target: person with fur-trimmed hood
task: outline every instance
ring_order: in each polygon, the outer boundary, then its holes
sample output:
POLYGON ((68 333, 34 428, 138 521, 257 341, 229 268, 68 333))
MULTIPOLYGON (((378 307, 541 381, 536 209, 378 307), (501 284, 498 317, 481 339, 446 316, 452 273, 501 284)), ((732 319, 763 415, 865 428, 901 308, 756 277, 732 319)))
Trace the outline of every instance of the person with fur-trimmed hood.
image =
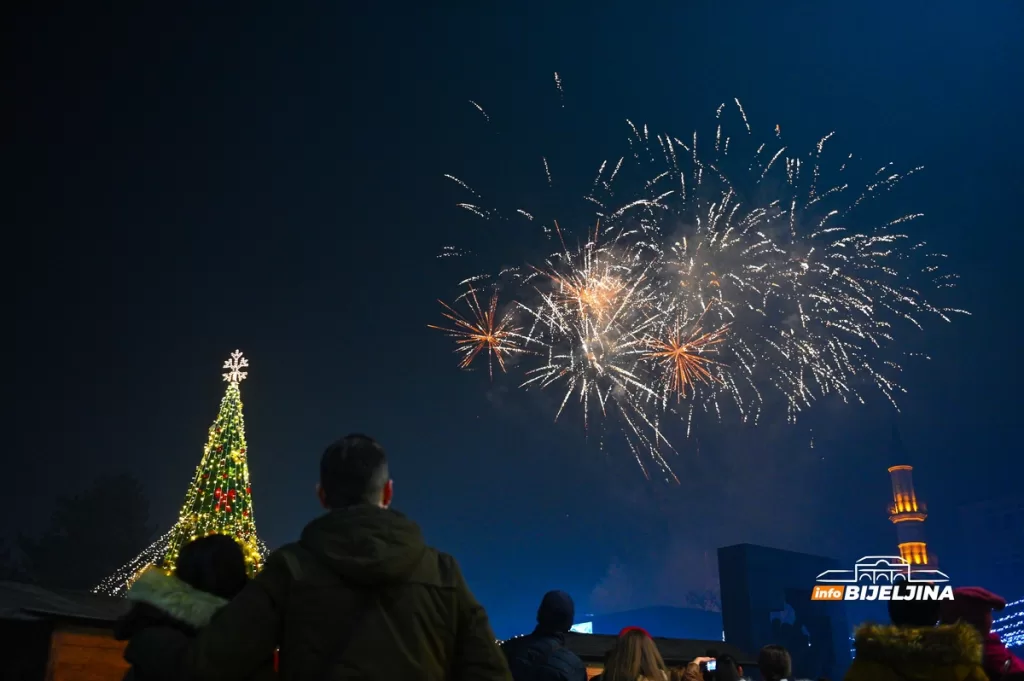
MULTIPOLYGON (((855 635, 856 656, 845 677, 845 681, 989 681, 982 666, 981 638, 972 627, 963 623, 935 627, 939 617, 939 602, 918 600, 890 600, 888 606, 891 625, 866 624, 858 628, 855 635)), ((904 595, 906 586, 902 583, 897 587, 900 595, 904 595)))
POLYGON ((1010 652, 997 634, 991 631, 993 620, 993 611, 1002 611, 1007 604, 1003 598, 981 587, 962 587, 953 590, 954 601, 942 601, 940 613, 942 622, 947 623, 963 622, 971 626, 980 634, 982 641, 982 655, 984 668, 990 679, 996 680, 1006 678, 1024 678, 1024 661, 1010 652))
MULTIPOLYGON (((127 597, 133 604, 128 613, 119 620, 115 628, 116 639, 129 641, 123 656, 131 666, 125 676, 125 681, 144 681, 173 679, 175 675, 143 649, 132 645, 132 640, 144 630, 151 639, 161 641, 169 648, 176 648, 195 636, 199 630, 208 624, 213 615, 239 593, 248 581, 243 552, 237 542, 225 535, 210 535, 195 540, 181 548, 173 576, 157 568, 146 570, 130 587, 127 597)), ((254 678, 274 679, 271 659, 254 678)))

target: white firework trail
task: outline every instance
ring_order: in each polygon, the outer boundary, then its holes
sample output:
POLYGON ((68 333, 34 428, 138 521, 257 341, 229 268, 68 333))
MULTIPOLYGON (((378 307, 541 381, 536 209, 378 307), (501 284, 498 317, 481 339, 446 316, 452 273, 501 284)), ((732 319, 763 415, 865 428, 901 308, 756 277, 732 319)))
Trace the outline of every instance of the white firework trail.
POLYGON ((487 122, 491 122, 489 116, 480 104, 472 100, 468 100, 470 104, 472 104, 484 117, 487 122))
MULTIPOLYGON (((555 419, 574 406, 589 431, 594 418, 619 421, 629 447, 648 476, 650 461, 669 479, 675 478, 664 455, 674 451, 664 433, 668 417, 678 413, 689 436, 695 426, 694 413, 755 423, 776 409, 791 422, 824 396, 836 396, 848 403, 863 403, 870 387, 898 406, 900 364, 899 339, 907 329, 922 329, 925 316, 947 321, 967 311, 932 305, 921 292, 955 286, 956 274, 944 272, 924 245, 891 230, 921 217, 916 211, 880 224, 858 224, 853 211, 866 200, 884 195, 919 168, 898 174, 886 163, 857 191, 849 178, 852 154, 840 158, 836 174, 847 179, 829 184, 825 148, 833 133, 823 136, 810 154, 812 171, 802 172, 802 158, 760 143, 749 163, 728 164, 730 140, 723 104, 716 112, 715 140, 706 159, 699 154, 697 132, 689 144, 670 134, 656 134, 627 120, 629 155, 619 158, 610 174, 604 161, 583 198, 597 209, 581 245, 570 247, 559 224, 539 221, 560 246, 540 267, 509 268, 490 281, 517 311, 523 328, 510 341, 521 354, 517 368, 524 372, 522 387, 562 391, 555 419), (621 168, 629 157, 647 180, 623 188, 621 168)), ((738 98, 735 106, 748 136, 754 133, 738 98)), ((485 218, 493 214, 476 203, 458 205, 485 218)), ((517 209, 532 222, 536 212, 517 209)), ((551 185, 550 167, 544 157, 544 169, 551 185)))

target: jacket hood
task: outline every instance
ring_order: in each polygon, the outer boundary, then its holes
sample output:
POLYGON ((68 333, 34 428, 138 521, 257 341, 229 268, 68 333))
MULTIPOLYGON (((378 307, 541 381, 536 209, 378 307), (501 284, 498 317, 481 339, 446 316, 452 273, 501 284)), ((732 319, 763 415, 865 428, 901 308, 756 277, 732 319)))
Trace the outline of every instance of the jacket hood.
POLYGON ((415 569, 427 548, 418 525, 397 511, 369 505, 361 505, 342 509, 333 510, 309 523, 302 532, 300 543, 304 548, 317 555, 344 579, 360 585, 374 585, 401 581, 415 569))
POLYGON ((127 594, 127 599, 137 604, 146 604, 174 619, 196 629, 205 626, 216 612, 228 602, 220 597, 195 589, 179 579, 155 568, 151 568, 142 574, 132 585, 127 594))
MULTIPOLYGON (((855 637, 856 658, 860 660, 881 664, 887 667, 908 672, 930 669, 980 665, 982 659, 981 640, 978 632, 966 623, 929 628, 909 628, 884 625, 867 624, 858 628, 855 637)), ((906 678, 918 678, 911 675, 906 678)))

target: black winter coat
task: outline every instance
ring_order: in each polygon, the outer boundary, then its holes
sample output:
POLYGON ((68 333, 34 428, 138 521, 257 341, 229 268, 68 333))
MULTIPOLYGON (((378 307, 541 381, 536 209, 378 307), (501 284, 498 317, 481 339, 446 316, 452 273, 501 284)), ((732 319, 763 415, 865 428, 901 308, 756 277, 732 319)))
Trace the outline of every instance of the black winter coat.
POLYGON ((471 594, 454 558, 427 546, 417 525, 395 511, 368 505, 330 511, 306 526, 299 542, 283 547, 269 557, 263 570, 182 650, 161 649, 156 654, 185 681, 242 681, 258 661, 280 646, 280 678, 284 681, 329 681, 333 679, 380 679, 388 681, 440 681, 450 679, 511 681, 510 674, 482 607, 471 594))
MULTIPOLYGON (((129 612, 117 622, 114 633, 117 639, 129 641, 123 656, 131 666, 124 677, 125 681, 176 681, 175 672, 164 665, 160 655, 151 654, 155 648, 180 649, 193 639, 201 628, 207 625, 213 615, 228 602, 217 596, 195 589, 176 578, 156 569, 151 569, 140 576, 126 595, 133 605, 129 612), (140 638, 148 642, 141 646, 135 645, 140 638)), ((267 657, 261 665, 256 666, 248 679, 273 680, 272 658, 267 657)))
POLYGON ((579 657, 564 646, 564 635, 560 633, 548 633, 536 630, 533 633, 506 641, 501 647, 509 663, 514 681, 587 681, 586 666, 579 657))

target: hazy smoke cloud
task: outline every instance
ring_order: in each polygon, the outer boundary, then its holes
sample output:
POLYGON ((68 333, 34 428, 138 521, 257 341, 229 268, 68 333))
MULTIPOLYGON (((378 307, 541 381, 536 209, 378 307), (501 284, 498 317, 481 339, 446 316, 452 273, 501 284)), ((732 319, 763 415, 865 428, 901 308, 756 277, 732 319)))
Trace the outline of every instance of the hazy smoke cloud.
POLYGON ((608 572, 591 594, 592 609, 598 613, 652 606, 695 607, 714 610, 720 607, 716 549, 741 542, 828 555, 842 548, 828 538, 828 513, 842 510, 831 505, 822 490, 837 488, 837 481, 829 479, 827 437, 818 438, 823 443, 812 449, 808 428, 782 424, 745 427, 734 424, 701 423, 701 438, 682 441, 680 456, 672 458, 681 485, 648 481, 637 475, 635 485, 620 474, 608 482, 609 502, 626 509, 640 549, 624 555, 620 546, 608 547, 620 556, 609 565, 608 572))
POLYGON ((609 567, 606 574, 594 589, 590 597, 590 609, 598 613, 622 611, 636 607, 633 592, 633 579, 629 574, 627 568, 617 562, 613 562, 609 567))

